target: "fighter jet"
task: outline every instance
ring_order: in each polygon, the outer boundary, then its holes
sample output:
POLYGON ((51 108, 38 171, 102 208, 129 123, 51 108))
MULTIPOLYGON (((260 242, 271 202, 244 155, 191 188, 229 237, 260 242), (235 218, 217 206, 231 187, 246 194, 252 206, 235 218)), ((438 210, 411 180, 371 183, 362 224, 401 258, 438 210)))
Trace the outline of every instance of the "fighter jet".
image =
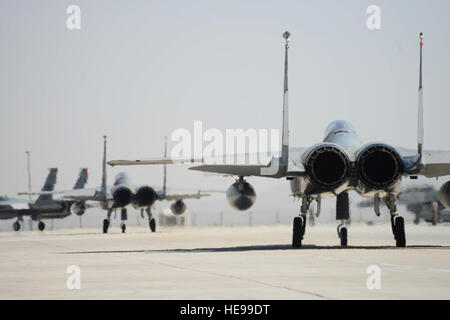
MULTIPOLYGON (((18 231, 21 227, 20 222, 23 221, 23 216, 31 216, 33 221, 37 221, 39 230, 43 231, 45 228, 45 223, 41 220, 48 219, 61 219, 73 214, 80 216, 85 213, 86 205, 82 202, 76 202, 67 200, 53 199, 53 192, 57 179, 57 168, 51 168, 43 186, 42 191, 34 202, 16 198, 0 197, 0 219, 7 219, 18 218, 13 224, 13 230, 18 231)), ((79 175, 73 189, 83 189, 87 181, 88 175, 88 168, 82 168, 79 175)), ((31 194, 29 193, 18 193, 21 194, 31 194)))
POLYGON ((425 185, 426 186, 414 187, 416 186, 409 187, 402 191, 399 197, 399 203, 406 205, 407 210, 415 214, 414 224, 418 224, 421 218, 422 219, 434 225, 443 222, 450 221, 450 209, 446 209, 439 200, 439 193, 433 186, 425 185))
MULTIPOLYGON (((106 153, 107 139, 104 135, 104 144, 102 168, 102 179, 101 186, 93 189, 85 189, 80 192, 68 192, 63 194, 61 198, 79 202, 94 201, 99 203, 102 209, 107 211, 107 215, 103 222, 103 233, 107 233, 110 225, 111 214, 115 211, 120 209, 121 213, 121 229, 124 234, 126 230, 127 208, 131 206, 140 211, 142 218, 144 210, 147 214, 149 222, 149 227, 152 232, 156 232, 156 223, 152 213, 152 208, 157 200, 161 201, 164 200, 175 202, 171 205, 171 210, 176 214, 182 214, 186 210, 185 199, 198 199, 210 195, 199 191, 195 193, 178 193, 168 194, 166 186, 166 168, 164 167, 163 187, 159 189, 148 185, 143 185, 137 186, 133 185, 127 173, 121 171, 116 175, 112 186, 107 186, 106 153)), ((167 156, 167 140, 166 140, 164 156, 167 156)))
MULTIPOLYGON (((445 208, 439 200, 438 191, 432 186, 426 185, 424 186, 414 186, 404 189, 397 197, 397 202, 400 204, 405 205, 407 210, 411 213, 415 215, 414 223, 418 225, 421 219, 434 225, 444 222, 450 222, 450 209, 445 208)), ((373 207, 373 202, 370 198, 359 203, 356 205, 360 208, 373 207)))
MULTIPOLYGON (((391 214, 391 225, 397 247, 406 247, 404 220, 397 212, 396 195, 400 193, 402 177, 416 178, 419 174, 429 178, 450 175, 450 151, 431 151, 423 150, 423 107, 422 62, 423 36, 421 32, 419 44, 420 52, 417 150, 409 150, 392 146, 385 143, 373 143, 363 144, 358 136, 354 127, 347 121, 339 120, 331 122, 326 129, 324 140, 310 147, 289 148, 288 111, 288 54, 290 33, 286 31, 283 35, 285 42, 283 111, 281 156, 273 157, 267 163, 247 164, 212 164, 205 162, 204 157, 193 157, 186 159, 170 159, 114 160, 107 162, 111 165, 134 165, 178 163, 202 163, 203 165, 191 167, 192 170, 220 173, 237 176, 236 182, 231 185, 227 192, 227 199, 231 206, 239 210, 247 210, 253 205, 256 199, 255 189, 244 178, 251 176, 278 178, 285 178, 290 181, 292 195, 301 200, 300 215, 294 218, 292 243, 293 247, 301 247, 305 232, 308 209, 313 201, 320 203, 322 198, 336 196, 336 219, 342 221, 337 228, 341 246, 346 246, 348 241, 346 220, 349 219, 349 191, 355 191, 362 196, 374 199, 374 212, 379 215, 379 206, 381 199, 385 202, 391 214)), ((450 180, 440 188, 439 196, 441 203, 450 208, 450 180)))

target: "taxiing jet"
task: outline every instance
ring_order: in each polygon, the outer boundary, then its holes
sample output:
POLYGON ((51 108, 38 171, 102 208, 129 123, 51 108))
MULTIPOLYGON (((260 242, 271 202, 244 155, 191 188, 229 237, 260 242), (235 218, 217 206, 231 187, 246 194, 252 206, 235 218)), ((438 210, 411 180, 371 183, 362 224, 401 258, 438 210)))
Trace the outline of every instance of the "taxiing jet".
MULTIPOLYGON (((411 213, 415 215, 414 223, 418 224, 421 219, 434 225, 444 222, 450 222, 450 209, 445 208, 439 200, 439 193, 433 186, 427 185, 422 186, 411 186, 401 191, 397 198, 398 203, 405 205, 407 210, 411 213)), ((358 203, 358 207, 363 208, 373 206, 373 202, 369 199, 358 203)))
MULTIPOLYGON (((107 186, 106 153, 106 147, 107 145, 106 136, 104 136, 104 146, 102 168, 102 181, 101 186, 94 189, 85 189, 81 192, 64 193, 61 198, 79 202, 92 201, 97 201, 102 209, 107 211, 107 217, 103 221, 103 233, 107 233, 110 225, 111 213, 117 210, 121 209, 121 229, 124 234, 126 230, 126 221, 128 217, 127 208, 131 206, 140 211, 142 218, 144 210, 148 216, 150 231, 156 232, 156 223, 152 213, 152 208, 157 200, 160 201, 165 200, 174 202, 171 206, 171 210, 176 214, 181 214, 185 212, 186 208, 184 201, 186 199, 197 199, 210 195, 201 192, 191 193, 168 194, 166 186, 166 169, 164 166, 164 177, 162 190, 160 189, 146 185, 137 186, 133 185, 127 173, 121 172, 116 175, 112 186, 107 186)), ((167 156, 167 141, 166 139, 165 151, 164 155, 167 156)))
MULTIPOLYGON (((13 224, 13 230, 18 231, 21 227, 20 222, 23 221, 23 216, 31 216, 33 221, 37 221, 39 230, 43 231, 45 228, 45 223, 41 220, 48 219, 61 219, 73 214, 80 216, 85 213, 86 205, 82 202, 76 202, 68 200, 54 199, 52 193, 57 180, 57 168, 50 168, 48 174, 41 192, 36 200, 30 201, 16 198, 0 197, 0 219, 7 219, 18 218, 13 224)), ((83 189, 88 179, 88 168, 82 168, 73 189, 83 189)), ((29 193, 19 193, 22 194, 31 194, 29 193)))
MULTIPOLYGON (((182 163, 203 163, 203 165, 191 167, 192 170, 211 172, 237 176, 236 182, 231 185, 227 192, 227 200, 235 208, 239 210, 249 209, 257 199, 254 189, 244 178, 254 176, 277 178, 285 178, 289 180, 293 196, 301 200, 300 215, 294 218, 292 243, 293 247, 301 247, 305 232, 308 209, 313 201, 317 201, 319 209, 321 199, 336 196, 336 219, 343 222, 337 227, 341 245, 346 246, 348 241, 346 220, 349 219, 349 191, 355 191, 362 196, 373 199, 374 211, 378 216, 381 199, 385 202, 391 214, 391 225, 397 247, 406 247, 404 220, 397 212, 396 195, 400 193, 402 177, 416 178, 419 174, 429 178, 450 175, 450 151, 431 151, 423 150, 423 108, 422 63, 423 33, 420 33, 420 53, 417 151, 394 147, 385 143, 362 143, 354 128, 349 122, 340 120, 331 122, 326 130, 324 140, 312 146, 301 148, 289 148, 288 111, 288 54, 290 33, 286 31, 283 35, 285 42, 283 114, 281 155, 261 164, 208 164, 204 158, 174 159, 115 160, 107 162, 111 165, 132 165, 182 163)), ((450 180, 440 188, 439 199, 443 205, 450 208, 450 180)))

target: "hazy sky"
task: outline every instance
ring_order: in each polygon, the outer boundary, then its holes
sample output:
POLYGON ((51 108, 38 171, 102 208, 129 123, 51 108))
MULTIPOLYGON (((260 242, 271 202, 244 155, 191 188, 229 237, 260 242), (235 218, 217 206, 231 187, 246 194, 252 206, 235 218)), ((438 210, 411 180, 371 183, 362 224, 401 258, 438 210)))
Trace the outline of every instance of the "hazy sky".
MULTIPOLYGON (((49 167, 59 167, 58 189, 72 188, 80 167, 90 167, 89 186, 100 185, 103 133, 109 136, 108 159, 162 156, 164 136, 179 128, 192 130, 194 120, 202 120, 204 128, 280 128, 281 122, 283 56, 282 31, 291 31, 290 68, 290 146, 308 146, 319 141, 327 124, 337 118, 351 121, 364 141, 379 141, 415 148, 416 142, 418 67, 418 33, 424 31, 424 70, 425 148, 450 150, 450 18, 450 2, 444 1, 134 1, 36 1, 0 0, 0 134, 2 153, 0 172, 0 194, 12 195, 27 188, 25 149, 32 150, 32 184, 34 190, 40 189, 49 167), (68 30, 66 9, 71 3, 81 7, 81 30, 68 30), (366 8, 373 3, 381 8, 381 30, 368 30, 366 8)), ((212 177, 177 166, 169 170, 169 186, 192 187, 228 187, 232 178, 212 177)), ((136 183, 162 184, 162 167, 125 167, 136 183)), ((275 206, 288 200, 289 187, 287 182, 253 178, 257 193, 281 186, 280 196, 262 202, 275 206)), ((218 196, 214 202, 229 210, 223 198, 218 196)), ((123 168, 109 169, 109 183, 114 175, 123 168)), ((199 202, 193 207, 202 208, 199 202)))

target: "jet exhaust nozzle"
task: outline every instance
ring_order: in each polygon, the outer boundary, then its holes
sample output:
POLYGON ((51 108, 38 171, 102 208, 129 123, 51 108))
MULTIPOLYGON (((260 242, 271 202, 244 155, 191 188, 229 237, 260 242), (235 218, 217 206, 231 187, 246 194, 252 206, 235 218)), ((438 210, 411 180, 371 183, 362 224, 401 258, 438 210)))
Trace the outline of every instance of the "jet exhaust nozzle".
POLYGON ((373 189, 380 190, 388 188, 392 186, 400 179, 403 170, 401 157, 394 148, 383 144, 373 144, 360 151, 357 157, 356 162, 359 178, 364 184, 373 189))
POLYGON ((307 175, 312 183, 316 184, 324 190, 331 190, 335 189, 343 184, 348 180, 350 171, 350 161, 346 153, 335 145, 326 145, 322 144, 315 148, 306 156, 305 167, 307 175))
POLYGON ((139 207, 151 206, 156 201, 157 197, 156 191, 152 188, 147 186, 144 186, 139 188, 133 198, 133 204, 137 205, 139 207))
POLYGON ((113 193, 113 198, 115 203, 118 207, 122 207, 126 206, 131 203, 133 197, 133 193, 132 192, 129 188, 125 187, 118 187, 113 193))

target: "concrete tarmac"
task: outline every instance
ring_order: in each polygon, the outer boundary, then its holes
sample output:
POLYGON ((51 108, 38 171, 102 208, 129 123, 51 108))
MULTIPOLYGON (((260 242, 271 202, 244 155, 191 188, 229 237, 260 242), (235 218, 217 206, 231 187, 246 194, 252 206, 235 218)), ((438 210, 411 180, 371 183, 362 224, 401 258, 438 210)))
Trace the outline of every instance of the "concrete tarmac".
POLYGON ((153 234, 145 227, 128 227, 126 234, 121 234, 118 227, 112 227, 109 234, 102 234, 100 229, 69 229, 54 231, 32 231, 0 233, 0 299, 300 299, 450 299, 450 225, 406 224, 407 248, 396 248, 389 224, 383 223, 372 226, 354 223, 349 227, 349 248, 340 248, 335 224, 308 226, 302 249, 291 249, 292 225, 269 225, 265 226, 160 228, 153 234), (74 265, 80 268, 80 289, 68 289, 68 267, 74 265), (380 271, 380 288, 369 289, 366 282, 374 277, 367 269, 380 271))

